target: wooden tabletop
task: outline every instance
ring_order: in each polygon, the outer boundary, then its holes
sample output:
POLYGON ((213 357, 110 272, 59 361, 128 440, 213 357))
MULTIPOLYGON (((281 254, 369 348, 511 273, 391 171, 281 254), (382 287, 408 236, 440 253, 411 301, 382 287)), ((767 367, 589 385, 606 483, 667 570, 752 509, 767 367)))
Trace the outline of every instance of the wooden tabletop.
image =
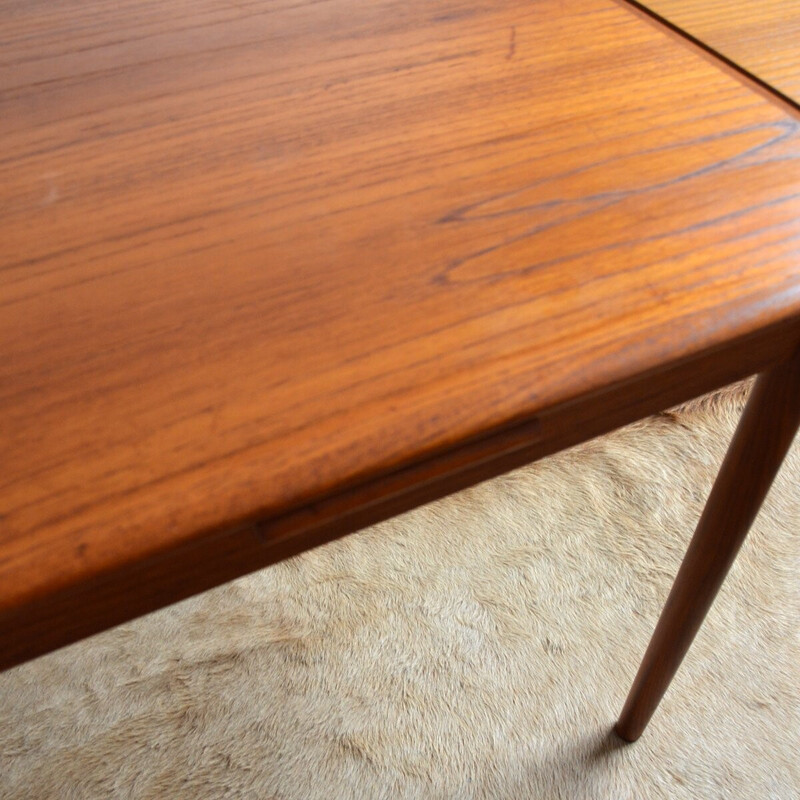
POLYGON ((800 0, 642 0, 646 7, 703 42, 796 103, 800 105, 800 0))
POLYGON ((754 371, 788 353, 800 335, 800 129, 797 119, 650 21, 611 0, 506 0, 261 2, 128 0, 0 1, 0 445, 0 665, 9 665, 754 371))

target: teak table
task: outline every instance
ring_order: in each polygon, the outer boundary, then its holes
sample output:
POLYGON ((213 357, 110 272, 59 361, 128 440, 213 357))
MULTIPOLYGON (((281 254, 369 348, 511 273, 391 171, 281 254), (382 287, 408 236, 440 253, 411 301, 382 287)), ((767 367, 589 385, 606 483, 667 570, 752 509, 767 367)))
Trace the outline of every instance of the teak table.
POLYGON ((758 371, 760 377, 616 730, 631 741, 642 731, 695 633, 789 445, 800 419, 800 130, 796 110, 631 7, 613 0, 441 0, 176 0, 0 1, 0 479, 0 667, 10 666, 758 371))

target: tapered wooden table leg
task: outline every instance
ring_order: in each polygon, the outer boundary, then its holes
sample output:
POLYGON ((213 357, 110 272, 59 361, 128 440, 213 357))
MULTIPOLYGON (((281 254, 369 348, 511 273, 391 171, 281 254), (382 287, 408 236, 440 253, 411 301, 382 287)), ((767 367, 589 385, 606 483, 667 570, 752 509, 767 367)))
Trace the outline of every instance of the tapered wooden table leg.
POLYGON ((688 549, 615 729, 622 739, 633 742, 641 735, 678 668, 718 591, 759 509, 800 425, 800 352, 791 361, 777 366, 759 376, 688 549))

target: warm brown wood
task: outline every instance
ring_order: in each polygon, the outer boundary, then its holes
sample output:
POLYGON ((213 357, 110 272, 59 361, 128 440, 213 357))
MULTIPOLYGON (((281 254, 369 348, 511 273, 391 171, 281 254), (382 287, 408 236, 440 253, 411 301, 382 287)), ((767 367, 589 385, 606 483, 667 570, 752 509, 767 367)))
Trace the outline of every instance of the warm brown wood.
POLYGON ((795 119, 648 22, 609 0, 474 3, 373 0, 284 3, 84 1, 10 3, 0 0, 0 243, 0 439, 0 665, 7 666, 740 377, 787 357, 800 336, 800 137, 795 119))
POLYGON ((796 103, 800 104, 800 2, 796 0, 642 0, 641 5, 688 33, 796 103))
POLYGON ((790 360, 761 375, 757 381, 665 605, 615 730, 626 741, 635 741, 641 735, 680 665, 732 564, 787 452, 800 425, 800 352, 790 360))

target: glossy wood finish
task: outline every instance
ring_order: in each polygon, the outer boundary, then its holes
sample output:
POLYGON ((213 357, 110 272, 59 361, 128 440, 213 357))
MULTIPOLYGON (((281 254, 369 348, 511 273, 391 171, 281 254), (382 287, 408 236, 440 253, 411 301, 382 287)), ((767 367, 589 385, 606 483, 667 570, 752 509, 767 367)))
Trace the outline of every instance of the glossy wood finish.
POLYGON ((800 133, 796 120, 650 23, 610 0, 475 1, 371 0, 277 3, 0 0, 0 260, 0 441, 0 665, 8 666, 758 370, 788 356, 800 336, 800 133))
POLYGON ((800 105, 800 2, 796 0, 643 0, 642 4, 656 14, 695 37, 794 102, 800 105))
POLYGON ((755 385, 735 435, 657 625, 616 728, 617 733, 626 741, 634 741, 641 735, 683 659, 731 566, 786 454, 800 425, 800 352, 788 362, 777 366, 760 376, 755 385))

